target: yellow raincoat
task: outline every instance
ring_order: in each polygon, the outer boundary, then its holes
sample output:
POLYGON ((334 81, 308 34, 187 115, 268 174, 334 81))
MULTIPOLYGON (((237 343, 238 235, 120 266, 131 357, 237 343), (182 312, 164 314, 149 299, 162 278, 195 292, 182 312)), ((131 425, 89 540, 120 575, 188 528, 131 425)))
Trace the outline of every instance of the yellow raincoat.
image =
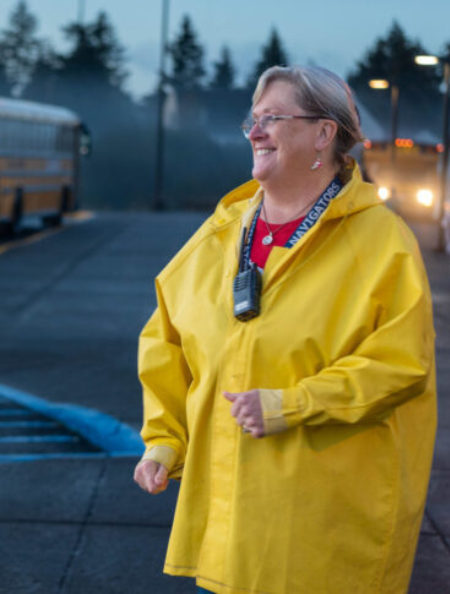
POLYGON ((401 594, 407 592, 423 511, 432 459, 436 418, 433 327, 430 292, 416 241, 403 222, 377 200, 373 185, 363 183, 356 167, 352 179, 338 194, 316 224, 292 249, 273 247, 264 272, 260 316, 244 324, 233 317, 232 284, 237 268, 237 246, 243 217, 253 214, 261 195, 254 180, 225 196, 219 207, 156 279, 158 308, 140 335, 140 376, 144 389, 144 424, 142 432, 148 456, 170 467, 172 477, 183 477, 165 565, 165 573, 196 577, 199 585, 218 594, 401 594), (221 394, 261 388, 267 436, 258 440, 241 432, 230 412, 231 405, 221 394))

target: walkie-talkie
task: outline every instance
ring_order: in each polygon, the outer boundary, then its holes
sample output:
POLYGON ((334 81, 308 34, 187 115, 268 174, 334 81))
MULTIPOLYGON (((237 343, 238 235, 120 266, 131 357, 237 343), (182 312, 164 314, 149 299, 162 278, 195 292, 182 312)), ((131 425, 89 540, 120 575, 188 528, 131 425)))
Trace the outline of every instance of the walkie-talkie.
POLYGON ((247 268, 244 253, 246 233, 247 229, 244 227, 242 234, 240 246, 239 267, 238 273, 234 280, 233 286, 234 308, 234 316, 241 321, 245 322, 259 315, 260 313, 260 299, 262 283, 261 273, 252 261, 247 268))

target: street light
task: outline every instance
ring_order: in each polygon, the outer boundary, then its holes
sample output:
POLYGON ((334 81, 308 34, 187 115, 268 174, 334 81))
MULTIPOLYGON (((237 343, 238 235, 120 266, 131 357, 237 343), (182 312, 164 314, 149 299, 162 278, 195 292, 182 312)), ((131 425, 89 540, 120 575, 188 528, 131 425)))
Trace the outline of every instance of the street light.
POLYGON ((440 252, 445 250, 445 238, 444 223, 447 177, 447 173, 449 157, 449 144, 450 142, 448 130, 449 120, 449 106, 450 84, 450 63, 446 60, 433 55, 419 55, 415 57, 415 63, 426 66, 431 65, 436 65, 443 62, 444 86, 443 115, 442 144, 444 148, 442 156, 442 164, 440 184, 440 193, 439 216, 438 221, 439 225, 438 236, 438 244, 437 248, 440 252))
MULTIPOLYGON (((398 113, 399 87, 395 84, 391 83, 387 80, 383 79, 371 79, 368 84, 372 89, 379 90, 383 90, 391 88, 391 166, 392 170, 391 174, 391 178, 394 179, 394 175, 396 156, 396 145, 398 122, 398 113)), ((395 186, 392 187, 392 196, 395 197, 395 186)))

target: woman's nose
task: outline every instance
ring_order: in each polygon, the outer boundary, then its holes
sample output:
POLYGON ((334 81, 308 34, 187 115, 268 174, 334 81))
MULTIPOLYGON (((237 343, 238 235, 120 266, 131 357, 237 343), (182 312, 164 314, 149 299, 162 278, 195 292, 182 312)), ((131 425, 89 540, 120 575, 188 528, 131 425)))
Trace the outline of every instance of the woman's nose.
POLYGON ((257 121, 256 121, 252 128, 251 128, 250 132, 248 136, 249 139, 252 140, 258 139, 265 136, 266 132, 262 129, 257 121))

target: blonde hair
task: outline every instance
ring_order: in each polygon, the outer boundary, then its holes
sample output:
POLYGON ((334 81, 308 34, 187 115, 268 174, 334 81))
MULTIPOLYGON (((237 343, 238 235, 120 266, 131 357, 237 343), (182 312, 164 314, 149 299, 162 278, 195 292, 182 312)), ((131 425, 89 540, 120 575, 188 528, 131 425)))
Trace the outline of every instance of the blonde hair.
POLYGON ((335 121, 338 126, 336 137, 334 159, 342 170, 348 163, 349 152, 357 143, 364 140, 361 130, 359 115, 350 89, 346 82, 337 75, 326 69, 318 67, 305 67, 299 66, 285 67, 275 66, 266 70, 259 78, 253 97, 253 105, 257 104, 269 84, 276 81, 284 81, 289 83, 293 86, 297 103, 307 114, 335 121))

